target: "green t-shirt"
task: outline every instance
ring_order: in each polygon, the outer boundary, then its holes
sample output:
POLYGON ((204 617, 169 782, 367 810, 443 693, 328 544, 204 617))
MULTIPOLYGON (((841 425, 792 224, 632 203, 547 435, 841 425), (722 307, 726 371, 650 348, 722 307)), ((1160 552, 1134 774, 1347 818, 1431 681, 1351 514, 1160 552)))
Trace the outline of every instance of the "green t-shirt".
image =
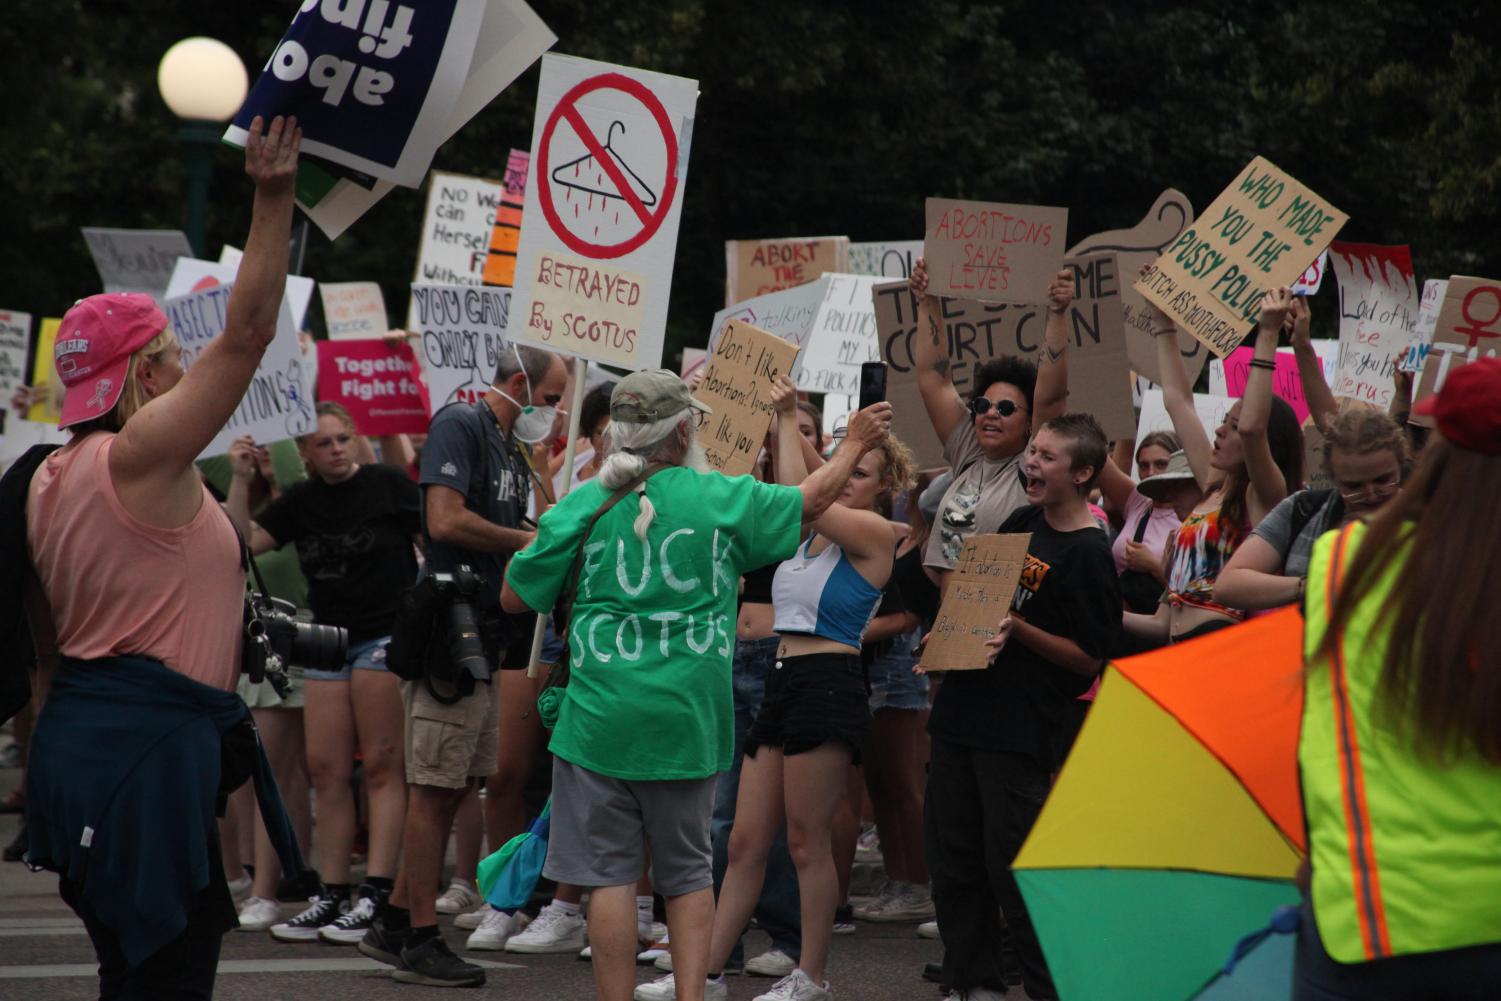
MULTIPOLYGON (((650 478, 645 492, 657 511, 643 543, 632 529, 640 510, 639 497, 633 492, 600 518, 590 533, 568 636, 572 671, 550 746, 555 755, 591 771, 626 780, 702 779, 730 767, 733 743, 731 669, 739 577, 748 571, 792 556, 800 540, 802 501, 799 489, 762 483, 748 476, 730 478, 673 467, 650 478)), ((535 542, 512 559, 506 575, 511 588, 533 609, 551 609, 572 568, 587 522, 611 494, 594 479, 571 492, 542 517, 535 542)))

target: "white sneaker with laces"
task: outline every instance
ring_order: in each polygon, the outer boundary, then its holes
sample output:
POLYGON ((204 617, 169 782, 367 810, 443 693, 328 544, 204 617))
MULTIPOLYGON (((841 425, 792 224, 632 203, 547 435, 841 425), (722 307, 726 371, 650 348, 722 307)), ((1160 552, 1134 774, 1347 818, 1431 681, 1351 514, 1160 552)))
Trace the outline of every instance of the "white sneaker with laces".
POLYGON ((924 921, 933 919, 935 912, 930 889, 926 884, 893 884, 891 891, 869 906, 855 909, 855 917, 868 922, 891 922, 924 921))
POLYGON ((233 901, 238 905, 249 897, 253 883, 252 877, 247 874, 236 880, 227 881, 227 886, 230 891, 233 901))
POLYGON ((342 915, 329 924, 319 929, 319 940, 334 944, 345 945, 357 945, 371 926, 376 915, 377 903, 373 897, 362 896, 342 915))
POLYGON ((254 932, 265 931, 280 920, 280 907, 277 901, 265 898, 251 896, 241 906, 238 913, 240 931, 254 932))
POLYGON ((512 936, 504 947, 507 952, 530 954, 551 954, 576 953, 586 945, 586 921, 581 913, 566 913, 554 903, 550 903, 539 913, 537 917, 524 932, 512 936))
MULTIPOLYGON (((672 973, 652 981, 637 986, 633 994, 634 1001, 676 1001, 675 979, 672 973)), ((727 1001, 728 991, 724 979, 712 980, 705 981, 704 996, 705 1001, 727 1001)))
POLYGON ((861 921, 880 920, 871 916, 878 915, 896 899, 902 888, 900 884, 888 879, 883 882, 876 897, 853 908, 853 916, 861 921))
POLYGON ((919 924, 916 931, 917 936, 924 939, 937 940, 941 938, 938 922, 935 920, 931 920, 919 924))
POLYGON ((797 967, 797 962, 779 949, 773 949, 747 960, 745 964, 745 972, 756 976, 782 978, 790 974, 797 967))
POLYGON ((756 997, 753 1001, 832 1001, 833 995, 826 981, 822 986, 817 985, 800 969, 795 969, 792 973, 778 981, 769 991, 756 997))
POLYGON ((470 930, 478 928, 489 913, 495 909, 485 902, 471 911, 457 915, 454 919, 453 924, 455 928, 470 930))
POLYGON ((525 929, 528 923, 525 915, 521 913, 510 914, 491 907, 479 926, 467 937, 465 948, 471 951, 503 951, 512 937, 525 929))
POLYGON ((453 878, 447 890, 436 899, 436 913, 459 915, 471 910, 484 903, 476 884, 471 881, 458 878, 453 878))

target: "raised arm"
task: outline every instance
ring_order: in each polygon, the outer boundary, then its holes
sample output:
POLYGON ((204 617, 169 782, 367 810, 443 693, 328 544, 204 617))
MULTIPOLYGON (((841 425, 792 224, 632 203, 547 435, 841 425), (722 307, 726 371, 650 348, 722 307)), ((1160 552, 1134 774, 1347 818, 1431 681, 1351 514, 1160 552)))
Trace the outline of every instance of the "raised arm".
POLYGON ((806 443, 797 426, 797 390, 789 377, 784 374, 776 376, 770 389, 770 397, 773 404, 775 447, 773 454, 776 482, 784 485, 795 486, 802 484, 808 475, 808 467, 803 449, 806 443))
POLYGON ((805 526, 818 520, 839 495, 859 460, 866 452, 880 444, 888 434, 892 418, 892 409, 889 403, 881 402, 861 410, 851 417, 846 436, 829 461, 809 475, 799 486, 803 496, 803 522, 805 526))
POLYGON ((1277 340, 1293 298, 1286 287, 1268 290, 1262 297, 1253 358, 1242 400, 1237 430, 1242 442, 1249 485, 1247 509, 1253 525, 1286 496, 1291 485, 1287 484, 1271 453, 1268 433, 1277 340))
POLYGON ((1125 509, 1135 485, 1128 471, 1132 459, 1134 442, 1128 439, 1121 439, 1116 442, 1109 459, 1102 467, 1099 483, 1104 509, 1115 518, 1124 518, 1125 509))
POLYGON ((1393 370, 1393 394, 1388 413, 1399 426, 1405 426, 1411 413, 1412 395, 1415 381, 1414 373, 1401 370, 1401 362, 1406 352, 1402 351, 1393 356, 1391 362, 1393 370))
POLYGON ((279 548, 281 543, 252 520, 249 499, 250 484, 257 473, 256 449, 252 438, 247 435, 239 438, 232 444, 228 455, 232 476, 226 499, 225 509, 245 540, 252 554, 256 555, 279 548))
POLYGON ((1037 366, 1038 370, 1032 410, 1032 433, 1037 433, 1046 421, 1066 413, 1068 396, 1067 351, 1070 338, 1069 308, 1077 292, 1073 269, 1065 268, 1058 272, 1049 287, 1043 349, 1038 356, 1037 366))
POLYGON ((294 119, 275 118, 263 136, 259 116, 251 124, 245 151, 246 172, 256 185, 250 233, 226 311, 225 330, 201 352, 178 385, 150 402, 129 420, 110 450, 110 469, 116 485, 184 483, 193 462, 238 408, 265 351, 274 337, 287 274, 287 251, 294 201, 294 186, 301 135, 294 119))
POLYGON ((1150 300, 1146 300, 1151 320, 1149 331, 1154 340, 1165 407, 1200 488, 1206 493, 1224 477, 1210 466, 1211 444, 1194 406, 1191 386, 1177 343, 1176 330, 1172 321, 1150 300))
POLYGON ((1292 333, 1291 339, 1300 380, 1311 417, 1320 432, 1325 432, 1329 421, 1337 414, 1338 407, 1332 391, 1324 379, 1322 363, 1311 343, 1310 326, 1311 311, 1305 297, 1295 295, 1289 309, 1292 333))
POLYGON ((918 384, 929 419, 941 442, 946 444, 956 427, 969 418, 968 409, 953 384, 947 347, 947 339, 942 326, 941 305, 937 297, 927 294, 929 279, 924 258, 918 258, 909 281, 913 294, 918 298, 917 327, 911 342, 913 358, 918 377, 918 384))

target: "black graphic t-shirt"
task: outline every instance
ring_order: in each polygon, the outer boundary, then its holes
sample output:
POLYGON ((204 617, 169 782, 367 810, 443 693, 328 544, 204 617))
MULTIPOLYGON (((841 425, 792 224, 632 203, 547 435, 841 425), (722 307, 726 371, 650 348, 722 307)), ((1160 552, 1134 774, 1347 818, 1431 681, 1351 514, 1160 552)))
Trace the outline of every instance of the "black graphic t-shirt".
MULTIPOLYGON (((1012 636, 993 665, 984 669, 946 672, 931 712, 928 731, 936 737, 983 750, 1005 751, 1023 755, 1049 771, 1056 769, 1064 752, 1062 727, 1071 703, 1090 688, 1093 680, 1052 663, 1012 636)), ((1121 624, 1121 596, 1107 535, 1096 527, 1061 533, 1050 526, 1041 507, 1032 504, 1018 509, 999 526, 999 533, 1032 533, 1012 612, 1032 626, 1075 642, 1085 653, 1105 661, 1121 624)))
POLYGON ((302 570, 308 582, 309 605, 317 622, 347 628, 351 645, 390 635, 401 590, 412 585, 418 572, 413 538, 420 532, 418 489, 401 470, 381 465, 364 465, 342 483, 329 484, 316 477, 293 485, 255 519, 279 544, 296 543, 302 570))

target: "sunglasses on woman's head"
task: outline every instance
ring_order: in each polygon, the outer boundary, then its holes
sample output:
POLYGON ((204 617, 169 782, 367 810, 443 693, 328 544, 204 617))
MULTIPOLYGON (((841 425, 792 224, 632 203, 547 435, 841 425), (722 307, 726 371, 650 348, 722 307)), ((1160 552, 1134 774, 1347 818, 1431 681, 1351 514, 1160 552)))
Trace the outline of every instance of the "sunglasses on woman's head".
POLYGON ((1016 413, 1019 408, 1014 402, 1008 399, 993 401, 986 397, 981 396, 971 400, 969 406, 970 411, 977 416, 983 415, 994 409, 997 414, 1002 417, 1008 417, 1016 413))

